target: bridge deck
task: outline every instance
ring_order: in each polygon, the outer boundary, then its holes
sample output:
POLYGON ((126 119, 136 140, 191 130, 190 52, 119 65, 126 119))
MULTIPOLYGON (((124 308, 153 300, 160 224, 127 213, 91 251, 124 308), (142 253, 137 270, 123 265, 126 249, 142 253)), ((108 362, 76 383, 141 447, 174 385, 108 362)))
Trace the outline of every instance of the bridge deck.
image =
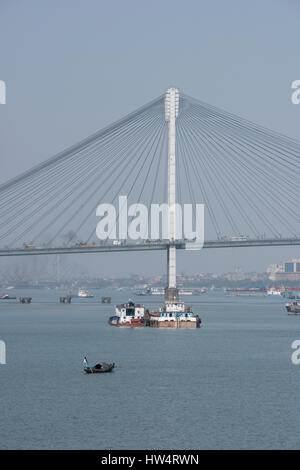
MULTIPOLYGON (((46 248, 42 247, 30 248, 2 249, 0 251, 0 256, 12 256, 35 255, 69 254, 74 254, 106 252, 131 252, 135 251, 162 250, 166 250, 171 243, 166 242, 155 242, 151 243, 130 244, 114 245, 110 244, 83 246, 59 247, 52 247, 46 248)), ((289 246, 300 245, 300 238, 294 238, 290 239, 256 239, 240 241, 208 241, 204 242, 203 248, 238 248, 247 247, 280 246, 289 246)), ((180 241, 172 244, 174 246, 178 249, 189 249, 184 241, 180 241)))

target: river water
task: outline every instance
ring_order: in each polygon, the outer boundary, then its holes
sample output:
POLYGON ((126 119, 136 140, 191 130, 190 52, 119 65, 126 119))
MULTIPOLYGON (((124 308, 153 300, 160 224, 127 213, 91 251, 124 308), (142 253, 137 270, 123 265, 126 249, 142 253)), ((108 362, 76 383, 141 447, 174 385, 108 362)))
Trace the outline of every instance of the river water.
MULTIPOLYGON (((13 291, 17 295, 32 295, 32 305, 23 305, 13 301, 0 301, 0 339, 6 342, 7 365, 0 365, 0 388, 1 410, 0 449, 7 449, 276 449, 295 449, 300 447, 300 367, 291 363, 291 343, 300 337, 300 317, 288 317, 284 308, 284 298, 228 298, 222 293, 210 293, 185 299, 202 318, 202 326, 199 330, 125 329, 108 326, 107 319, 113 312, 113 305, 132 296, 129 292, 95 292, 95 299, 76 300, 70 305, 59 304, 58 297, 65 294, 58 291, 31 289, 24 291, 13 291), (82 369, 82 358, 86 354, 91 364, 101 361, 116 362, 117 368, 110 374, 85 375, 82 369), (101 295, 111 295, 113 304, 104 306, 99 300, 101 295)), ((151 297, 135 298, 149 307, 158 306, 163 299, 151 297)))

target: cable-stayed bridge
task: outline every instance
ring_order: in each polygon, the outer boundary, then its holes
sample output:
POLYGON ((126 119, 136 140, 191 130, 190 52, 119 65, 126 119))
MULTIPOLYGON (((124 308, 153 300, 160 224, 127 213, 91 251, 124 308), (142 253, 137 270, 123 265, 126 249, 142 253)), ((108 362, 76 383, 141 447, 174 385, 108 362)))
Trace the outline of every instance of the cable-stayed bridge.
POLYGON ((100 131, 0 186, 0 256, 12 256, 45 254, 113 252, 155 250, 186 249, 189 245, 183 240, 176 240, 173 231, 168 240, 125 242, 118 245, 109 240, 101 242, 96 237, 96 207, 101 203, 117 204, 119 195, 126 195, 129 203, 142 203, 149 207, 153 203, 174 205, 176 188, 176 203, 205 204, 205 248, 300 245, 299 200, 300 142, 188 96, 176 93, 173 118, 167 117, 168 95, 163 95, 100 131), (176 160, 175 155, 175 132, 176 136, 176 160))

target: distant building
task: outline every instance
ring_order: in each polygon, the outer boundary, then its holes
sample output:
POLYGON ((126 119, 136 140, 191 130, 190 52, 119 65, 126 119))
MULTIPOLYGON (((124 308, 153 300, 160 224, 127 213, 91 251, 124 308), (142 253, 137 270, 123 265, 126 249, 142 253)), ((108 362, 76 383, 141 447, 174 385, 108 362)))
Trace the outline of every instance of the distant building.
POLYGON ((270 274, 268 279, 275 281, 300 281, 300 258, 285 262, 283 265, 273 265, 269 266, 268 271, 270 274))

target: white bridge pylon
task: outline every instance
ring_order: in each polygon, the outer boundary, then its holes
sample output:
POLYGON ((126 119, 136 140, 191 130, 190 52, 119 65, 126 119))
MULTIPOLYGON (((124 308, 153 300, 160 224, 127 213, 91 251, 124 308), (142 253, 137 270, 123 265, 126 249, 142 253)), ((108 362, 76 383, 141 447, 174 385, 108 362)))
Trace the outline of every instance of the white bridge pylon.
MULTIPOLYGON (((174 243, 176 236, 176 120, 179 110, 179 89, 172 87, 167 89, 165 96, 165 118, 168 123, 168 196, 169 218, 169 241, 174 243)), ((176 289, 176 246, 168 246, 168 289, 176 289)))

